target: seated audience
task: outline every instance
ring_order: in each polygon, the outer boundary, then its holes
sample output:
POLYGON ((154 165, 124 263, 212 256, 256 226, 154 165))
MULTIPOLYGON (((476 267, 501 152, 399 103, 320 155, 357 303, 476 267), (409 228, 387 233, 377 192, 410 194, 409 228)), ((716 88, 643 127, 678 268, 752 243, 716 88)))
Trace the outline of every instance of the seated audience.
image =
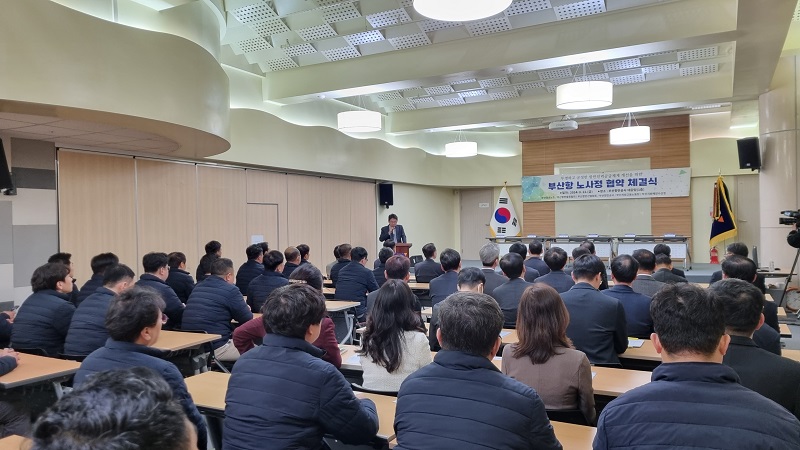
POLYGON ((71 253, 60 252, 50 256, 47 261, 47 263, 61 263, 68 267, 70 276, 72 279, 73 287, 71 291, 69 300, 73 305, 77 306, 80 289, 78 288, 77 281, 75 277, 74 266, 71 260, 71 253))
POLYGON ((566 253, 561 247, 552 247, 544 253, 544 261, 549 268, 550 272, 537 278, 534 282, 546 284, 554 288, 557 292, 562 293, 567 291, 575 284, 570 275, 566 274, 563 270, 568 258, 566 253))
POLYGON ((378 285, 370 269, 367 268, 368 254, 366 250, 362 247, 354 247, 351 252, 351 263, 343 267, 339 272, 334 299, 358 302, 360 303, 356 308, 356 314, 358 322, 363 322, 366 320, 367 298, 368 293, 379 289, 378 285))
POLYGON ((443 251, 440 257, 441 267, 444 271, 444 273, 431 280, 429 284, 429 294, 432 306, 442 301, 451 294, 457 291, 458 273, 461 269, 461 255, 455 250, 447 248, 443 251))
POLYGON ((363 370, 363 387, 372 390, 395 392, 399 390, 401 384, 409 375, 432 361, 425 330, 413 309, 414 296, 407 284, 401 280, 390 280, 379 290, 374 307, 368 316, 366 328, 362 340, 362 347, 358 352, 363 370))
MULTIPOLYGON (((457 288, 458 292, 471 292, 484 293, 484 288, 486 280, 484 271, 473 267, 468 267, 461 270, 458 275, 458 281, 457 288)), ((429 327, 429 346, 432 351, 437 351, 441 349, 437 336, 437 331, 439 327, 438 318, 440 308, 442 303, 440 302, 432 307, 432 312, 429 327)))
POLYGON ((142 450, 189 450, 198 448, 198 438, 196 430, 174 398, 169 385, 153 370, 143 367, 133 367, 129 369, 105 371, 92 377, 80 387, 70 392, 39 417, 33 428, 33 445, 31 450, 78 450, 111 449, 142 450))
MULTIPOLYGON (((514 253, 519 255, 524 262, 528 252, 527 246, 519 242, 516 242, 509 247, 509 253, 514 253)), ((521 276, 525 282, 533 283, 535 279, 539 277, 540 273, 535 269, 531 269, 526 266, 526 269, 521 276)))
MULTIPOLYGON (((748 258, 736 255, 731 255, 724 260, 721 265, 722 269, 722 279, 728 279, 732 278, 742 280, 752 284, 758 288, 763 294, 765 291, 758 283, 759 274, 757 272, 756 264, 748 258)), ((777 314, 777 306, 775 302, 766 300, 766 297, 764 300, 764 308, 765 324, 776 332, 780 332, 777 314)), ((756 336, 758 342, 759 334, 757 331, 756 336)))
POLYGON ((502 356, 502 372, 507 375, 535 389, 548 410, 581 410, 588 424, 593 424, 596 416, 591 367, 588 359, 584 353, 574 349, 566 333, 569 322, 569 314, 559 294, 552 288, 542 283, 526 289, 520 301, 517 322, 518 343, 505 346, 502 356))
MULTIPOLYGON (((335 330, 335 325, 331 318, 326 314, 321 323, 320 335, 312 344, 323 351, 322 359, 331 363, 337 368, 341 367, 342 361, 335 330)), ((261 345, 263 338, 267 332, 264 327, 264 322, 261 317, 255 317, 235 329, 233 333, 233 341, 240 354, 243 354, 257 345, 261 345)), ((322 293, 323 281, 323 276, 317 268, 310 264, 304 264, 293 272, 286 284, 307 284, 322 293)), ((282 252, 272 251, 279 255, 283 258, 282 252)), ((263 312, 263 304, 262 309, 257 312, 263 312)))
MULTIPOLYGON (((165 283, 169 273, 168 258, 166 253, 152 252, 145 255, 142 260, 143 268, 145 273, 141 275, 137 285, 153 289, 159 293, 164 301, 166 306, 163 312, 168 317, 168 321, 163 327, 167 329, 177 329, 181 327, 181 322, 185 306, 180 300, 170 286, 165 283)), ((207 270, 210 272, 210 264, 207 270)))
POLYGON ((428 283, 433 279, 445 273, 445 269, 443 269, 441 264, 436 262, 437 250, 433 243, 428 243, 423 246, 422 250, 425 260, 415 264, 414 267, 414 273, 416 282, 421 283, 428 283))
POLYGON ((494 289, 492 296, 497 302, 503 312, 504 318, 504 328, 515 328, 516 324, 518 305, 523 292, 533 284, 523 280, 525 272, 524 260, 518 253, 510 252, 504 255, 500 261, 500 267, 508 281, 494 289))
POLYGON ((636 260, 639 265, 639 269, 636 277, 631 284, 632 289, 636 292, 652 298, 654 294, 667 284, 653 279, 653 274, 655 270, 655 255, 647 249, 638 249, 633 252, 631 256, 636 260))
MULTIPOLYGON (((403 255, 395 255, 386 260, 384 275, 387 280, 400 280, 408 284, 410 277, 410 260, 403 255)), ((424 328, 425 322, 421 315, 421 304, 417 296, 413 294, 413 310, 419 318, 421 324, 424 328)), ((370 292, 367 296, 367 314, 369 314, 377 298, 379 290, 370 292)))
POLYGON ((61 263, 48 263, 37 268, 34 272, 31 279, 31 286, 33 293, 23 302, 14 319, 11 337, 11 345, 19 349, 42 349, 48 356, 57 357, 59 353, 63 353, 65 339, 76 307, 70 302, 70 294, 74 286, 69 267, 61 263))
POLYGON ((600 272, 605 269, 602 261, 595 255, 590 254, 579 257, 574 263, 572 276, 576 284, 561 296, 569 313, 570 319, 566 334, 571 338, 575 348, 585 353, 592 364, 619 364, 618 354, 625 352, 628 343, 625 312, 619 300, 605 295, 598 290, 601 280, 600 272))
POLYGON ((622 305, 624 309, 628 336, 644 339, 649 339, 653 331, 653 323, 650 312, 651 297, 633 291, 631 284, 637 276, 639 264, 632 256, 623 254, 616 257, 611 261, 612 278, 615 285, 602 293, 608 296, 617 299, 622 305))
MULTIPOLYGON (((669 245, 661 243, 654 245, 653 253, 657 256, 659 254, 663 254, 671 258, 671 249, 669 245)), ((671 268, 672 273, 685 279, 686 276, 683 270, 673 267, 671 268)))
POLYGON ((231 376, 227 390, 223 437, 223 448, 227 450, 243 450, 283 448, 300 448, 317 449, 324 448, 323 435, 329 434, 348 444, 364 444, 374 438, 378 428, 378 420, 375 404, 367 399, 357 399, 344 376, 333 366, 321 360, 322 351, 310 344, 318 338, 322 319, 325 315, 325 301, 321 292, 304 284, 294 284, 277 289, 271 294, 264 307, 265 329, 271 330, 264 338, 263 344, 247 352, 239 359, 231 376))
MULTIPOLYGON (((267 242, 262 242, 258 244, 261 248, 262 252, 262 255, 266 255, 270 250, 269 245, 267 242)), ((265 269, 266 271, 266 267, 265 265, 265 269)))
POLYGON ((550 272, 550 269, 542 259, 543 247, 542 242, 536 239, 528 244, 529 257, 525 261, 526 266, 537 270, 541 276, 545 275, 550 272))
MULTIPOLYGON (((30 420, 30 413, 27 409, 27 404, 30 399, 22 389, 15 392, 5 392, 3 397, 0 401, 0 439, 11 435, 26 436, 30 436, 31 425, 30 420)), ((0 349, 0 376, 5 375, 13 371, 17 367, 20 358, 19 354, 10 348, 0 349)))
POLYGON ((296 246, 296 247, 300 253, 301 259, 299 265, 308 264, 310 264, 309 260, 310 256, 310 247, 306 244, 300 244, 296 246))
POLYGON ((285 262, 283 272, 283 276, 288 279, 291 274, 301 263, 302 259, 299 250, 295 247, 289 246, 284 251, 285 262))
MULTIPOLYGON (((508 278, 496 272, 496 269, 499 263, 499 255, 500 251, 499 247, 496 243, 490 242, 483 245, 479 251, 479 255, 483 268, 480 270, 484 273, 485 281, 482 291, 488 295, 492 295, 494 289, 508 281, 508 278)), ((528 269, 526 265, 526 274, 528 269)))
POLYGON ((629 391, 607 405, 600 416, 593 448, 597 450, 628 448, 698 449, 703 448, 728 449, 784 449, 800 447, 800 421, 781 406, 739 384, 739 378, 733 369, 722 364, 730 339, 725 333, 725 313, 720 301, 697 286, 685 283, 666 286, 653 297, 651 309, 655 330, 652 339, 654 347, 662 356, 662 364, 653 370, 652 382, 629 391))
POLYGON ((372 271, 375 279, 379 287, 383 285, 387 280, 385 274, 385 265, 386 261, 394 255, 394 251, 386 246, 379 251, 378 255, 378 259, 376 259, 375 269, 372 271))
POLYGON ((183 377, 175 365, 163 359, 164 352, 154 348, 161 332, 162 324, 162 314, 166 304, 157 291, 145 287, 135 286, 113 298, 106 319, 106 327, 110 336, 105 345, 92 353, 84 360, 74 378, 74 387, 79 388, 95 374, 111 370, 144 367, 151 369, 163 377, 172 389, 173 398, 180 403, 185 413, 196 428, 198 439, 198 448, 203 450, 207 449, 207 432, 205 423, 188 392, 183 377))
POLYGON ((198 283, 204 280, 210 273, 210 263, 221 256, 221 243, 212 239, 205 246, 205 253, 201 258, 197 268, 195 277, 198 283))
POLYGON ((397 400, 394 428, 397 436, 397 449, 459 449, 463 448, 510 449, 561 449, 546 414, 544 403, 533 389, 502 374, 492 361, 500 346, 503 314, 496 302, 486 294, 459 291, 441 302, 439 319, 440 327, 437 333, 442 349, 434 358, 434 362, 411 374, 401 386, 397 400))
POLYGON ((758 347, 752 339, 754 332, 764 325, 763 305, 764 299, 759 289, 748 282, 736 279, 724 279, 708 288, 709 294, 721 303, 725 314, 726 334, 730 336, 730 344, 723 358, 723 364, 733 368, 739 376, 742 385, 778 403, 800 419, 800 363, 771 353, 758 347))
POLYGON ((195 283, 190 274, 186 269, 186 257, 184 253, 180 252, 171 252, 168 256, 169 275, 165 281, 168 286, 172 288, 181 302, 185 304, 188 298, 195 286, 195 283))
POLYGON ((655 271, 653 274, 653 279, 667 284, 684 283, 688 282, 685 278, 675 275, 672 271, 672 260, 668 255, 662 254, 655 254, 655 271))
POLYGON ((81 288, 77 296, 76 306, 79 306, 81 302, 94 293, 96 289, 103 286, 103 277, 105 269, 119 263, 119 259, 114 253, 102 253, 95 256, 91 259, 90 264, 92 271, 92 276, 81 288))
POLYGON ((339 248, 339 244, 334 247, 333 253, 334 257, 334 261, 326 265, 326 271, 325 273, 328 279, 332 278, 331 277, 331 272, 332 268, 338 261, 340 257, 339 248))
MULTIPOLYGON (((601 271, 601 276, 602 280, 600 285, 599 290, 605 290, 609 288, 607 274, 607 270, 604 263, 604 268, 602 272, 601 271)), ((596 251, 595 246, 593 242, 588 240, 584 240, 580 245, 580 247, 587 249, 592 255, 596 255, 596 251)))
POLYGON ((290 282, 282 275, 284 264, 284 253, 273 249, 264 255, 263 262, 265 269, 264 273, 252 280, 246 293, 247 297, 247 303, 254 313, 260 312, 261 308, 272 291, 286 285, 290 282))
POLYGON ((244 300, 242 295, 234 283, 234 269, 233 262, 226 258, 219 258, 212 262, 210 267, 211 275, 194 289, 186 305, 182 320, 182 328, 186 330, 201 331, 211 334, 220 334, 221 338, 212 342, 216 358, 221 361, 236 361, 240 355, 232 341, 233 321, 243 324, 253 318, 253 314, 244 300))
POLYGON ((71 356, 86 356, 104 345, 109 337, 108 332, 105 327, 105 318, 113 298, 133 286, 135 273, 127 266, 121 264, 108 267, 105 271, 102 286, 80 304, 73 315, 65 341, 64 353, 71 356))
MULTIPOLYGON (((392 257, 395 253, 395 250, 396 244, 392 239, 388 239, 383 242, 383 245, 381 251, 384 249, 389 249, 392 253, 392 257)), ((373 267, 374 269, 378 269, 380 263, 380 259, 375 259, 373 267)), ((380 250, 379 252, 379 257, 380 255, 380 250)))
POLYGON ((331 269, 330 278, 332 281, 334 287, 335 287, 338 279, 338 274, 340 270, 351 262, 351 256, 352 246, 349 244, 345 243, 338 246, 339 254, 336 264, 333 265, 331 269))
POLYGON ((247 261, 240 266, 236 273, 236 285, 242 295, 247 295, 247 290, 251 281, 265 272, 265 267, 263 263, 264 254, 260 245, 258 244, 252 244, 246 248, 247 261))

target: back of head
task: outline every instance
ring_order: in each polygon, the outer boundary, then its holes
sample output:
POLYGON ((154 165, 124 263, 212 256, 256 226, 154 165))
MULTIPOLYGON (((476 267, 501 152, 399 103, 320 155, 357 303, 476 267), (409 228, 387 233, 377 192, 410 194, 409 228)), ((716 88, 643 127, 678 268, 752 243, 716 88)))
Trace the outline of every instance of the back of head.
POLYGON ((219 258, 210 263, 210 271, 211 275, 217 275, 215 276, 225 277, 226 275, 234 273, 234 266, 232 260, 225 258, 219 258))
POLYGON ((134 286, 114 297, 111 302, 105 320, 105 325, 111 338, 118 341, 135 342, 144 328, 155 326, 160 319, 165 307, 164 301, 159 293, 149 288, 134 286))
POLYGON ((484 267, 490 267, 498 260, 500 252, 499 245, 492 242, 484 244, 479 251, 479 255, 481 262, 484 267))
POLYGON ((665 351, 672 355, 693 354, 709 356, 715 352, 722 336, 725 332, 725 322, 724 311, 719 301, 700 287, 687 283, 668 284, 660 289, 653 297, 650 307, 650 311, 654 324, 654 329, 665 351))
POLYGON ((269 245, 268 242, 262 242, 258 244, 261 248, 262 249, 262 253, 265 254, 270 251, 269 245))
POLYGON ((654 271, 655 267, 655 255, 647 249, 637 249, 632 253, 632 257, 637 260, 638 263, 641 270, 650 272, 654 271))
POLYGON ((304 283, 321 292, 323 287, 323 276, 320 270, 311 264, 302 264, 289 275, 289 283, 304 283))
POLYGON ((326 312, 325 299, 320 290, 315 289, 307 284, 302 283, 298 284, 291 284, 274 290, 267 299, 262 309, 264 325, 270 333, 295 338, 304 339, 309 326, 321 322, 326 312))
POLYGON ((342 258, 349 259, 351 256, 352 246, 347 243, 343 243, 345 244, 340 244, 338 248, 339 248, 340 257, 342 258))
POLYGON ((509 252, 500 259, 500 267, 504 274, 510 279, 518 278, 522 275, 524 266, 524 259, 517 253, 509 252))
POLYGON ((379 251, 378 255, 379 261, 383 264, 385 264, 387 260, 393 256, 394 252, 392 248, 384 247, 379 251))
POLYGON ((336 245, 333 250, 333 254, 335 258, 336 259, 338 260, 341 256, 339 249, 339 245, 336 245))
POLYGON ((388 280, 378 291, 374 305, 368 317, 361 353, 368 356, 371 360, 387 369, 390 374, 398 369, 402 361, 402 356, 404 352, 402 334, 406 331, 414 330, 421 331, 419 317, 413 310, 414 295, 408 285, 400 280, 388 280))
POLYGON ((546 264, 551 271, 562 270, 566 264, 568 258, 566 252, 562 248, 558 247, 550 247, 545 253, 543 259, 546 264))
POLYGON ((737 255, 733 255, 726 258, 721 265, 723 274, 728 278, 732 278, 742 280, 751 283, 755 280, 757 273, 757 269, 755 263, 748 258, 737 255))
POLYGON ((118 264, 107 267, 104 272, 103 277, 103 286, 109 287, 115 285, 120 282, 133 279, 135 275, 133 271, 127 266, 123 264, 118 264))
POLYGON ((350 253, 351 259, 353 261, 359 262, 363 260, 368 257, 368 253, 366 249, 362 247, 354 247, 350 253))
POLYGON ((457 251, 453 249, 447 248, 441 253, 440 258, 440 263, 442 267, 445 271, 457 270, 461 263, 461 256, 457 251))
POLYGON ((168 255, 168 264, 171 269, 178 269, 181 264, 185 264, 187 260, 185 254, 181 252, 173 252, 168 255))
POLYGON ((457 284, 459 290, 463 290, 476 291, 481 284, 485 285, 486 279, 485 274, 479 268, 473 267, 468 267, 463 269, 459 272, 457 284))
POLYGON ((528 244, 528 249, 531 255, 540 255, 543 251, 543 246, 540 240, 534 240, 528 244))
POLYGON ((523 260, 526 258, 527 254, 527 247, 523 244, 519 242, 514 242, 509 248, 509 252, 511 253, 515 253, 521 256, 523 260))
POLYGON ((296 247, 290 246, 291 247, 287 247, 284 251, 284 256, 286 261, 288 262, 292 262, 298 260, 300 257, 300 253, 298 249, 296 247))
POLYGON ((429 259, 434 257, 434 255, 436 252, 436 248, 434 244, 432 243, 427 243, 422 247, 422 251, 425 258, 429 259))
POLYGON ((154 273, 163 267, 168 266, 169 259, 166 253, 156 252, 151 252, 143 256, 142 263, 145 273, 154 273))
POLYGON ((742 256, 746 258, 749 254, 749 250, 746 244, 740 242, 736 242, 729 245, 726 249, 727 252, 733 255, 737 255, 742 256))
POLYGON ((188 450, 196 443, 193 428, 189 423, 181 406, 174 398, 174 393, 162 376, 150 369, 143 367, 100 372, 88 378, 85 383, 71 391, 39 417, 32 429, 33 450, 188 450))
POLYGON ((613 278, 616 280, 623 283, 632 283, 636 277, 639 267, 638 262, 630 255, 623 254, 614 258, 611 262, 611 270, 613 278))
POLYGON ((589 254, 584 254, 574 261, 572 272, 573 278, 576 280, 592 280, 604 270, 604 266, 600 258, 595 255, 589 254))
POLYGON ((441 334, 441 345, 444 350, 459 351, 483 357, 488 356, 492 351, 502 329, 504 320, 502 311, 496 301, 491 297, 485 294, 473 292, 455 292, 439 304, 439 330, 441 334))
POLYGON ((654 245, 653 253, 656 255, 660 254, 664 254, 668 256, 671 256, 671 249, 669 245, 661 243, 654 245))
POLYGON ((404 280, 409 274, 410 270, 410 260, 402 255, 395 255, 386 260, 385 267, 386 275, 388 279, 404 280))
POLYGON ((658 266, 672 266, 672 262, 671 257, 667 255, 662 253, 660 254, 655 254, 655 265, 658 266))
POLYGON ((93 274, 102 274, 109 266, 114 265, 119 263, 119 258, 115 254, 108 252, 110 253, 102 253, 97 255, 92 258, 90 263, 93 274))
POLYGON ((386 239, 383 243, 383 248, 388 248, 394 250, 396 246, 396 242, 393 239, 389 238, 391 239, 386 239))
POLYGON ((260 244, 252 244, 246 248, 246 255, 248 260, 254 260, 258 258, 263 255, 263 250, 260 244))
POLYGON ((60 263, 69 266, 71 263, 71 254, 64 252, 59 252, 49 257, 47 263, 60 263))
POLYGON ((218 241, 212 240, 207 243, 204 248, 207 255, 214 254, 215 254, 221 251, 221 243, 218 241))
POLYGON ((310 252, 310 247, 306 244, 300 244, 296 246, 300 254, 301 259, 306 259, 308 256, 310 252))
POLYGON ((571 254, 573 261, 578 259, 581 256, 585 255, 589 255, 591 254, 590 250, 585 247, 579 246, 574 248, 573 249, 571 253, 571 254))
POLYGON ((593 242, 588 240, 584 240, 580 245, 580 247, 586 248, 591 254, 595 254, 596 253, 595 246, 593 242))
POLYGON ((520 299, 517 316, 517 331, 519 339, 514 352, 516 358, 528 356, 534 364, 543 364, 556 354, 556 346, 570 348, 571 342, 566 335, 566 330, 569 323, 569 314, 564 303, 557 291, 544 283, 538 283, 525 289, 520 299))
POLYGON ((282 252, 275 250, 271 250, 265 254, 263 262, 266 269, 270 271, 275 271, 284 261, 284 255, 282 252))
POLYGON ((731 332, 749 336, 756 330, 764 307, 764 297, 760 290, 755 286, 748 282, 737 279, 725 279, 711 285, 708 289, 709 294, 715 298, 723 307, 726 327, 731 332))
POLYGON ((57 290, 57 282, 64 281, 69 273, 69 267, 57 261, 56 263, 47 263, 35 269, 32 275, 31 282, 32 292, 38 292, 44 290, 57 290))

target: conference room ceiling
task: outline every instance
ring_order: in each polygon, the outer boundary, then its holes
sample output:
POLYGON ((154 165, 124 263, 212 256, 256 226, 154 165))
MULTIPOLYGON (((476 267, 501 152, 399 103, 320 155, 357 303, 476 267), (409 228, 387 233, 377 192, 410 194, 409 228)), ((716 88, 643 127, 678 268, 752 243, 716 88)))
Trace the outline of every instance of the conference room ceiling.
POLYGON ((222 62, 263 76, 263 101, 281 105, 339 101, 385 114, 385 132, 398 135, 421 132, 464 129, 498 131, 542 126, 567 114, 581 122, 614 119, 629 111, 645 114, 687 114, 695 108, 719 108, 736 113, 736 102, 751 101, 768 88, 791 23, 798 20, 795 0, 764 2, 728 0, 515 0, 505 12, 484 20, 465 23, 437 22, 415 12, 412 0, 226 0, 228 26, 222 42, 228 49, 222 62), (568 112, 555 107, 555 88, 561 83, 592 79, 610 80, 615 86, 613 106, 602 110, 568 112))

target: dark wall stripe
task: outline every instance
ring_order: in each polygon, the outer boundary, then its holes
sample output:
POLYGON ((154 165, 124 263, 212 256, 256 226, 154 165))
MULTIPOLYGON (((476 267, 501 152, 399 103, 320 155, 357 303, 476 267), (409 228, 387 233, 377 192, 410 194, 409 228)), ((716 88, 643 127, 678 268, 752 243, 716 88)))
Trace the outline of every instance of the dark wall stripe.
POLYGON ((11 170, 17 188, 43 189, 56 190, 56 175, 55 170, 37 169, 18 167, 13 167, 11 170))

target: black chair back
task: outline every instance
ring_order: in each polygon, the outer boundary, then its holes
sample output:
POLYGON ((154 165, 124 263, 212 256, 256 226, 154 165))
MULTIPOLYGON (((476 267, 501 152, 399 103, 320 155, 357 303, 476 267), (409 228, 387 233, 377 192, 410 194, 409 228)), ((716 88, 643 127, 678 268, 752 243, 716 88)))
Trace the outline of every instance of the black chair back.
POLYGON ((397 391, 386 391, 374 390, 366 388, 356 383, 351 383, 351 388, 352 386, 353 391, 378 394, 388 396, 397 397, 398 393, 397 391))
POLYGON ((76 355, 72 354, 60 353, 59 356, 62 359, 66 360, 70 360, 78 362, 83 362, 83 360, 89 355, 76 355))
POLYGON ((411 267, 414 267, 416 263, 422 262, 424 259, 422 255, 412 255, 410 259, 411 263, 411 267))
POLYGON ((575 409, 573 410, 547 410, 546 412, 549 420, 553 421, 570 423, 580 425, 589 425, 589 424, 586 418, 580 410, 575 409))

